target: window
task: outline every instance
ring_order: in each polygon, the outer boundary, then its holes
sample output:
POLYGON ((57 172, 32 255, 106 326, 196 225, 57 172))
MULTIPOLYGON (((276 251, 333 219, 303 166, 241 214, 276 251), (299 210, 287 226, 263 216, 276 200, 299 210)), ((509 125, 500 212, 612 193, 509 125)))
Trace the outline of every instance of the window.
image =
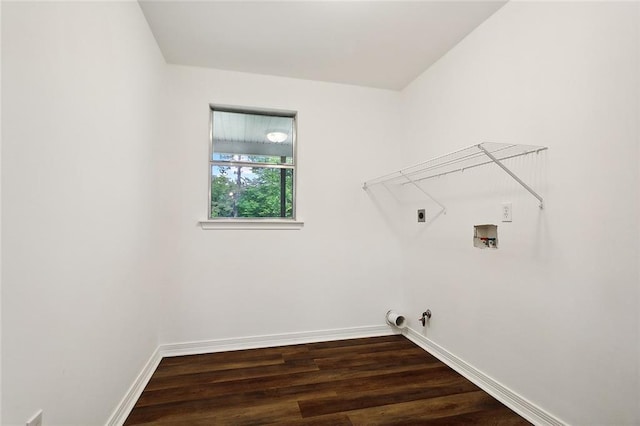
POLYGON ((209 219, 231 218, 246 219, 268 218, 287 219, 295 219, 295 148, 296 112, 253 110, 228 107, 220 107, 211 105, 211 118, 210 195, 209 219))

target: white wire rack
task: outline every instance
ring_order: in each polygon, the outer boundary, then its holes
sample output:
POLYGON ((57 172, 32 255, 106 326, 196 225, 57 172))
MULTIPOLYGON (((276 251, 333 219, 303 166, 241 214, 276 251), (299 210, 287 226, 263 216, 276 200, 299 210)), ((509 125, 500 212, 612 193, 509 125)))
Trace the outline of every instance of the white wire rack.
POLYGON ((543 209, 544 203, 542 197, 507 167, 501 161, 529 154, 536 154, 549 148, 544 146, 484 142, 464 148, 394 172, 366 181, 362 187, 366 190, 374 185, 383 184, 411 184, 442 207, 441 213, 445 211, 445 207, 424 190, 418 183, 430 179, 486 165, 495 164, 507 173, 539 201, 539 207, 543 209))

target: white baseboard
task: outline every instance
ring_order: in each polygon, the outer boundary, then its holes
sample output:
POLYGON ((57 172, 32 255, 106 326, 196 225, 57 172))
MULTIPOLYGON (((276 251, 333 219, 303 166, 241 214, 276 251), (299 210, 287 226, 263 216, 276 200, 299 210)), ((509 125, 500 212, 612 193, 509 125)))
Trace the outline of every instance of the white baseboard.
POLYGON ((106 424, 110 426, 118 426, 124 423, 161 360, 163 357, 200 354, 236 350, 251 349, 309 343, 357 338, 374 337, 398 334, 398 331, 387 325, 381 326, 370 326, 306 332, 299 332, 280 334, 200 341, 171 344, 162 344, 156 349, 140 373, 110 417, 106 424))
POLYGON ((493 379, 482 372, 424 336, 411 328, 406 328, 403 334, 410 340, 443 362, 508 407, 535 425, 546 426, 563 426, 566 424, 560 420, 493 379))
POLYGON ((308 343, 357 338, 383 336, 397 334, 389 325, 382 326, 372 326, 303 332, 233 338, 160 345, 159 350, 162 357, 190 355, 237 350, 272 347, 308 343))
POLYGON ((159 347, 155 350, 122 399, 108 420, 106 425, 113 426, 122 425, 126 420, 150 379, 160 362, 162 358, 160 354, 159 347))

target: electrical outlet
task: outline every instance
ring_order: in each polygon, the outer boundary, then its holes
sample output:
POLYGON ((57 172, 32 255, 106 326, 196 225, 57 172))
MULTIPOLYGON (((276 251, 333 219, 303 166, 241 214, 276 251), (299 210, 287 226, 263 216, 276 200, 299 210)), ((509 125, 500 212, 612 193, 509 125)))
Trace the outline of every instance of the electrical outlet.
POLYGON ((40 410, 32 416, 26 423, 26 426, 42 426, 43 416, 43 410, 40 410))
POLYGON ((512 203, 510 202, 503 202, 501 206, 501 218, 502 222, 512 222, 512 203))
POLYGON ((420 222, 426 222, 426 213, 425 209, 418 209, 417 212, 417 221, 420 222))

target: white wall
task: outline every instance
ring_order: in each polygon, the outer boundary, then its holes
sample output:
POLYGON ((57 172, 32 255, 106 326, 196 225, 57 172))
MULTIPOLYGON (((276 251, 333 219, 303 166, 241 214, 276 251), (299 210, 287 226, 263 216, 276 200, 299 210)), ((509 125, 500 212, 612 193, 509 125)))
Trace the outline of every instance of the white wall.
MULTIPOLYGON (((2 216, 2 193, 1 168, 2 160, 1 162, 2 142, 2 110, 1 106, 2 94, 2 87, 1 83, 2 79, 2 59, 0 54, 0 422, 2 418, 2 216)), ((0 46, 2 46, 2 38, 1 36, 2 32, 2 3, 0 0, 0 46)))
POLYGON ((400 94, 396 92, 164 65, 136 3, 9 3, 3 17, 3 82, 3 121, 11 124, 3 129, 3 262, 3 328, 4 404, 3 424, 19 424, 41 407, 47 424, 99 424, 104 422, 159 341, 172 342, 319 330, 384 324, 383 313, 401 301, 399 248, 390 235, 361 186, 362 181, 386 167, 398 167, 398 159, 387 159, 388 140, 396 137, 400 94), (209 102, 299 110, 299 148, 298 211, 306 226, 301 231, 202 231, 196 222, 206 217, 207 198, 208 106, 209 102))
MULTIPOLYGON (((550 149, 537 157, 509 161, 510 165, 545 196, 546 209, 539 211, 536 200, 496 167, 466 171, 426 186, 448 206, 448 213, 425 229, 415 229, 405 241, 407 312, 420 312, 429 306, 435 315, 425 333, 427 337, 561 419, 575 425, 636 424, 640 421, 638 410, 639 349, 638 202, 639 20, 638 3, 580 2, 510 2, 402 92, 409 141, 403 145, 408 164, 482 141, 546 145, 550 149), (473 224, 497 223, 500 249, 493 251, 472 248, 473 224), (499 223, 499 206, 501 201, 513 201, 513 223, 499 223)), ((423 330, 414 319, 411 326, 423 330)))
POLYGON ((172 259, 171 286, 166 293, 162 342, 176 342, 333 329, 384 324, 384 312, 401 301, 399 248, 361 186, 364 180, 384 169, 398 167, 398 159, 394 158, 400 94, 396 92, 332 84, 169 65, 169 117, 164 161, 161 165, 164 211, 163 222, 167 224, 167 258, 172 259), (197 222, 207 216, 208 144, 209 103, 293 110, 298 111, 298 216, 306 223, 302 230, 268 231, 202 231, 197 222))
POLYGON ((430 307, 435 314, 425 335, 514 390, 571 424, 622 424, 640 421, 636 407, 640 352, 638 214, 638 166, 638 4, 509 3, 402 93, 307 81, 165 65, 136 2, 80 3, 2 3, 2 382, 3 424, 22 424, 37 408, 44 408, 46 424, 102 424, 157 344, 383 324, 382 314, 391 306, 408 313, 412 328, 418 326, 412 315, 430 307), (306 225, 301 231, 202 231, 196 223, 206 216, 209 103, 299 110, 299 215, 306 225), (546 209, 540 213, 533 198, 496 169, 483 169, 439 181, 432 189, 450 209, 427 228, 414 224, 415 209, 393 206, 389 194, 363 192, 362 181, 406 164, 485 140, 549 145, 549 152, 510 164, 546 198, 546 209), (498 223, 501 248, 492 252, 471 248, 473 224, 498 223), (500 201, 513 201, 514 223, 497 222, 500 201))
POLYGON ((156 262, 153 235, 159 231, 155 201, 155 152, 161 121, 158 96, 164 63, 137 2, 3 3, 2 26, 2 186, 2 265, 3 413, 2 424, 23 424, 37 409, 43 408, 46 425, 92 425, 103 424, 157 345, 156 277, 164 262, 156 262))

